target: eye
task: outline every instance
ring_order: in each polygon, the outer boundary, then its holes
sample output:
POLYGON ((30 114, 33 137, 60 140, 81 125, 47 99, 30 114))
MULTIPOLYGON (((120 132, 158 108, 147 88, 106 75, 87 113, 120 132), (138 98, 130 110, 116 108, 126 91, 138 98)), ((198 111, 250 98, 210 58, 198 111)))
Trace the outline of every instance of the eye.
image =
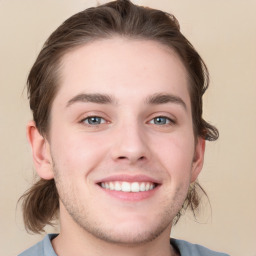
POLYGON ((157 116, 159 117, 156 117, 149 121, 151 122, 148 123, 158 125, 163 125, 174 124, 174 121, 167 117, 161 116, 157 116))
POLYGON ((82 120, 81 122, 89 125, 98 125, 106 123, 106 120, 104 118, 96 116, 92 116, 88 117, 82 120))

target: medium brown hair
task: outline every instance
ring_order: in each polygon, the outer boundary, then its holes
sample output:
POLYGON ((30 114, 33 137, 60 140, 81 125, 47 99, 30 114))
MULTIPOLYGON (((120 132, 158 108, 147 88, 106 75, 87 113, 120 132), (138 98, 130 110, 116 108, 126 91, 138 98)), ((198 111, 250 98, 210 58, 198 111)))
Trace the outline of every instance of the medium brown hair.
MULTIPOLYGON (((87 9, 74 15, 68 19, 59 27, 54 31, 45 43, 30 72, 27 80, 28 90, 28 96, 36 127, 43 136, 47 137, 49 127, 51 107, 59 88, 59 79, 61 70, 60 65, 63 56, 69 51, 79 46, 95 40, 118 36, 135 39, 152 40, 163 44, 171 48, 179 56, 187 71, 189 79, 189 88, 192 110, 193 126, 195 137, 199 136, 206 140, 212 141, 218 139, 218 130, 213 126, 206 122, 202 117, 202 97, 209 84, 209 78, 207 68, 205 64, 195 49, 180 31, 179 23, 173 15, 161 11, 132 4, 129 0, 118 0, 96 7, 87 9)), ((54 180, 47 180, 39 179, 21 198, 23 201, 23 213, 26 229, 36 233, 42 232, 45 224, 52 224, 57 217, 59 206, 59 199, 54 180)), ((197 181, 190 188, 186 200, 183 205, 183 210, 189 208, 195 213, 198 208, 200 201, 200 197, 197 191, 205 193, 197 181)), ((181 214, 181 210, 176 217, 175 222, 177 222, 181 214)))

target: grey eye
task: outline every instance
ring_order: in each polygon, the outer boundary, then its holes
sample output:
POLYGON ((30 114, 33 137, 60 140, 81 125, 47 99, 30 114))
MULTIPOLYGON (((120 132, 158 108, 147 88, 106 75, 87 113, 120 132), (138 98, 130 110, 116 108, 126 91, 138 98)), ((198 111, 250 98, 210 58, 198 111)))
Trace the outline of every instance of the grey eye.
POLYGON ((106 122, 102 117, 92 116, 93 117, 88 117, 83 120, 83 122, 88 124, 91 125, 98 125, 103 123, 107 123, 106 122))
POLYGON ((163 125, 171 123, 171 120, 169 118, 160 116, 158 117, 156 117, 151 120, 150 123, 158 125, 163 125))

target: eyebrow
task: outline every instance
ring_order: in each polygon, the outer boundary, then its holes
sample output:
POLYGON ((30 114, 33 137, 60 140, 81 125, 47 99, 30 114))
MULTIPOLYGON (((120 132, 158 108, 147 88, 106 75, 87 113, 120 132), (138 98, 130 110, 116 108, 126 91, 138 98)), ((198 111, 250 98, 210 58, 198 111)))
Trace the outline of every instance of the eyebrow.
POLYGON ((70 99, 67 104, 66 107, 68 107, 73 104, 79 102, 87 102, 101 104, 113 104, 114 102, 113 98, 110 95, 97 93, 89 94, 87 94, 81 93, 70 99))
POLYGON ((149 104, 158 105, 158 104, 175 103, 181 105, 186 111, 187 109, 187 107, 184 101, 179 97, 175 95, 162 93, 157 93, 159 94, 154 94, 146 99, 146 103, 149 104))
MULTIPOLYGON (((75 103, 82 102, 88 103, 105 104, 117 104, 117 102, 112 96, 107 94, 96 93, 88 94, 82 93, 75 96, 69 100, 66 106, 67 107, 75 103)), ((163 93, 158 93, 150 96, 145 100, 146 104, 155 105, 159 105, 169 103, 175 103, 181 105, 187 111, 187 107, 184 101, 179 97, 175 95, 163 93)))

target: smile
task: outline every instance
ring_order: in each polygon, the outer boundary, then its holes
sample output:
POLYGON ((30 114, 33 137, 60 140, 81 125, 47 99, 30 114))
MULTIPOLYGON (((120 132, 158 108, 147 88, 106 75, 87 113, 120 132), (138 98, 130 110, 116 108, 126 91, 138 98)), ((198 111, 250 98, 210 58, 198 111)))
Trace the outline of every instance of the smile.
POLYGON ((153 190, 156 186, 157 185, 151 182, 136 182, 118 181, 113 181, 111 182, 101 182, 99 185, 103 188, 107 190, 119 191, 126 192, 143 192, 153 190))

